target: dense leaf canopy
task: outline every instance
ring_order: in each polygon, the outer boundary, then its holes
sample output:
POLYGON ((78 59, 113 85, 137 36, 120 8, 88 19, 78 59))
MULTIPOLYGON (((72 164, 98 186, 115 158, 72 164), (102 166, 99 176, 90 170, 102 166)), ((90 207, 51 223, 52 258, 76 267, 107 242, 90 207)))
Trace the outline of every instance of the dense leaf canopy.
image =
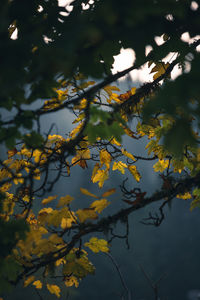
MULTIPOLYGON (((64 7, 59 5, 58 0, 2 0, 0 12, 0 64, 1 68, 0 91, 0 141, 7 149, 7 158, 2 154, 0 176, 1 183, 0 230, 1 235, 0 274, 0 291, 6 290, 23 279, 25 287, 31 284, 37 289, 41 289, 44 283, 36 271, 43 270, 43 277, 51 278, 56 271, 64 280, 67 287, 74 286, 78 287, 80 280, 89 274, 93 274, 95 269, 88 257, 87 248, 95 253, 109 251, 110 243, 114 237, 113 228, 119 220, 128 226, 128 218, 131 213, 153 202, 161 201, 159 209, 160 214, 149 218, 149 222, 157 226, 164 220, 164 207, 176 197, 184 199, 192 199, 191 209, 200 205, 200 164, 199 131, 200 111, 199 107, 200 95, 199 75, 200 63, 200 55, 198 51, 200 43, 200 9, 198 1, 180 0, 139 0, 134 1, 94 0, 75 0, 64 7), (54 187, 61 177, 70 180, 71 169, 76 168, 86 169, 90 163, 92 168, 90 181, 101 189, 114 171, 126 176, 128 172, 133 178, 135 188, 128 190, 125 179, 121 186, 125 207, 117 211, 111 216, 104 214, 108 205, 113 205, 109 197, 117 192, 115 186, 103 192, 99 188, 95 194, 83 187, 79 187, 83 196, 93 199, 88 207, 71 210, 71 203, 76 200, 70 195, 54 195, 54 187), (154 160, 154 172, 160 172, 163 184, 156 193, 147 197, 138 184, 141 178, 137 162, 142 161, 154 160), (46 134, 41 126, 44 117, 51 118, 52 114, 67 110, 74 113, 74 128, 67 137, 54 133, 52 126, 46 134), (153 79, 137 87, 133 86, 125 94, 117 87, 116 81, 134 70, 139 70, 146 64, 153 79), (121 48, 132 48, 136 57, 133 66, 115 74, 112 74, 113 56, 120 54, 121 48), (146 147, 148 154, 144 157, 128 152, 122 142, 122 135, 127 135, 132 141, 133 145, 143 139, 147 142, 146 147), (95 236, 96 233, 110 233, 108 241, 95 236), (41 202, 40 211, 34 211, 33 206, 37 198, 41 202), (175 79, 171 80, 171 74, 178 66, 180 75, 175 79), (94 234, 86 243, 81 242, 90 233, 94 234), (183 39, 183 33, 188 33, 189 39, 183 39), (151 51, 147 54, 146 50, 150 45, 151 51), (159 36, 161 43, 157 42, 159 36)), ((55 284, 47 283, 46 289, 60 298, 61 288, 55 284)))

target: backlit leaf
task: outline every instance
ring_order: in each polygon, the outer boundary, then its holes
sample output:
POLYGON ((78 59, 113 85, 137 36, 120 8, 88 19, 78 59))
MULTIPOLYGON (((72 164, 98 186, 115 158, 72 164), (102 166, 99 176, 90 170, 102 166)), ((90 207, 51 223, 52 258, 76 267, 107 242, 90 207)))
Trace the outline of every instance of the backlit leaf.
POLYGON ((47 288, 51 294, 55 294, 59 299, 60 297, 60 292, 61 292, 59 287, 57 285, 53 285, 47 284, 47 286, 46 284, 47 288))
POLYGON ((49 203, 55 199, 57 198, 57 194, 56 196, 49 196, 49 197, 42 200, 42 204, 45 205, 49 203))
POLYGON ((29 276, 24 282, 24 287, 28 286, 31 282, 33 282, 35 278, 35 276, 31 275, 33 276, 29 276))
POLYGON ((93 180, 93 184, 94 183, 98 182, 99 187, 102 188, 105 180, 107 180, 109 176, 108 174, 108 170, 98 170, 95 176, 94 175, 92 182, 93 180))
POLYGON ((79 283, 76 277, 74 276, 69 276, 71 277, 67 277, 65 281, 65 285, 68 287, 75 286, 77 288, 79 285, 79 283))
POLYGON ((129 168, 128 169, 133 176, 137 182, 139 182, 141 178, 141 176, 136 167, 137 166, 131 165, 127 167, 129 168))
POLYGON ((99 155, 100 157, 100 159, 101 167, 104 163, 109 170, 111 159, 112 161, 112 157, 111 156, 107 150, 103 149, 104 150, 101 150, 99 155))
POLYGON ((97 200, 93 202, 90 206, 90 208, 94 208, 95 211, 99 213, 101 213, 103 210, 104 209, 111 203, 106 200, 108 199, 100 199, 102 200, 97 200))
POLYGON ((95 253, 97 253, 101 251, 102 252, 109 252, 108 242, 107 241, 103 239, 99 239, 95 237, 92 237, 89 241, 84 244, 84 246, 89 247, 91 251, 92 250, 95 253))
POLYGON ((35 281, 31 284, 33 285, 37 288, 35 289, 42 289, 42 282, 39 280, 35 281))
POLYGON ((169 160, 159 159, 157 163, 155 163, 153 167, 155 172, 163 172, 167 167, 168 169, 169 164, 169 160))
POLYGON ((116 188, 113 188, 108 190, 102 194, 102 197, 107 197, 111 195, 116 192, 116 188))
POLYGON ((85 194, 83 195, 92 196, 90 197, 99 198, 94 194, 93 194, 86 189, 84 188, 80 188, 81 193, 85 194))
POLYGON ((87 208, 83 209, 79 209, 77 212, 76 210, 76 213, 81 223, 85 222, 86 220, 91 219, 93 220, 98 218, 98 216, 95 211, 94 208, 87 208))
POLYGON ((56 207, 62 207, 67 205, 71 203, 74 199, 75 198, 69 195, 65 195, 67 196, 60 197, 59 201, 56 207))
POLYGON ((115 170, 119 170, 123 175, 125 172, 125 168, 127 168, 127 165, 121 161, 117 162, 114 162, 112 169, 114 171, 115 170))

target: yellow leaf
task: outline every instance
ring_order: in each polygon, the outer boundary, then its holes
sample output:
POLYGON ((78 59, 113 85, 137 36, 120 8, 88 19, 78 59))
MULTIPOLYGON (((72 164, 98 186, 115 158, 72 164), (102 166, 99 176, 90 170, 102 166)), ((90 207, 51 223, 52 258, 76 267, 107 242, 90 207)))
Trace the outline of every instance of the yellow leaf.
POLYGON ((30 200, 29 196, 27 195, 25 195, 22 199, 23 201, 28 203, 30 200))
POLYGON ((112 159, 111 155, 109 154, 107 150, 103 149, 99 152, 101 153, 99 154, 101 166, 103 166, 104 163, 109 170, 110 164, 110 163, 112 159))
POLYGON ((93 178, 93 183, 99 182, 98 184, 101 189, 103 185, 105 180, 107 180, 109 176, 108 175, 108 170, 98 170, 94 177, 93 178))
POLYGON ((113 89, 115 91, 120 91, 120 89, 119 88, 114 86, 109 86, 109 85, 105 87, 104 86, 104 90, 110 97, 112 94, 113 89))
POLYGON ((86 161, 84 160, 89 159, 90 159, 91 155, 90 157, 90 150, 88 149, 84 149, 82 150, 77 150, 76 155, 77 156, 73 157, 71 163, 75 165, 77 164, 81 166, 83 168, 87 167, 86 161))
POLYGON ((55 263, 55 264, 57 267, 61 265, 64 265, 66 262, 67 261, 63 258, 58 259, 55 263))
POLYGON ((103 209, 104 209, 111 203, 106 200, 108 199, 100 199, 102 200, 97 200, 93 202, 90 206, 90 208, 94 208, 95 211, 99 213, 101 213, 103 209))
POLYGON ((75 198, 69 195, 67 195, 63 197, 60 197, 60 199, 56 207, 61 207, 67 205, 73 201, 74 199, 75 198))
POLYGON ((71 276, 67 278, 65 282, 65 285, 68 287, 70 287, 74 285, 76 288, 79 286, 79 283, 76 277, 75 276, 71 276))
POLYGON ((134 161, 136 161, 135 157, 133 155, 122 148, 122 150, 121 148, 122 154, 131 159, 134 161))
POLYGON ((93 170, 91 178, 92 181, 92 183, 95 176, 96 175, 98 170, 99 170, 100 166, 99 163, 96 163, 93 170))
POLYGON ((95 253, 97 253, 101 251, 102 252, 109 252, 108 243, 107 241, 103 239, 99 239, 95 237, 92 237, 89 241, 84 244, 84 246, 88 247, 95 253))
POLYGON ((133 176, 137 182, 139 182, 141 178, 141 176, 139 172, 137 170, 136 166, 131 165, 127 167, 129 168, 128 169, 133 176))
POLYGON ((60 225, 62 229, 70 228, 72 225, 72 224, 75 220, 72 218, 62 218, 61 223, 60 225))
POLYGON ((169 160, 159 159, 158 162, 155 163, 153 167, 155 172, 163 172, 167 167, 168 169, 169 164, 169 160))
POLYGON ((49 197, 42 200, 42 204, 45 205, 57 198, 57 195, 53 196, 49 196, 49 197))
POLYGON ((98 217, 98 216, 93 208, 86 208, 84 209, 78 209, 80 210, 76 211, 76 215, 77 214, 80 221, 82 223, 89 219, 97 219, 98 217))
POLYGON ((153 77, 154 81, 155 80, 166 72, 167 68, 171 65, 168 63, 160 62, 156 64, 157 65, 153 67, 150 73, 152 73, 156 72, 153 77))
POLYGON ((111 140, 111 144, 114 144, 120 147, 122 145, 115 139, 117 138, 112 138, 111 140))
POLYGON ((54 210, 52 208, 48 207, 49 208, 44 208, 39 211, 39 215, 42 214, 48 214, 52 212, 54 210))
POLYGON ((8 157, 9 158, 13 157, 17 152, 17 149, 15 148, 11 150, 9 150, 7 151, 8 157))
POLYGON ((183 194, 178 194, 177 193, 176 198, 187 200, 188 199, 192 199, 192 197, 190 193, 188 192, 187 192, 183 194))
POLYGON ((59 299, 60 297, 60 289, 57 285, 53 285, 47 284, 47 288, 51 294, 55 294, 59 299))
POLYGON ((37 288, 35 289, 42 289, 42 282, 39 280, 35 281, 31 284, 33 285, 37 288))
POLYGON ((36 276, 29 276, 24 282, 24 287, 28 286, 30 283, 34 281, 35 277, 36 276))
POLYGON ((76 127, 71 131, 70 136, 73 138, 77 137, 76 136, 80 131, 83 125, 83 122, 80 123, 76 126, 78 127, 76 127))
POLYGON ((80 188, 81 193, 85 194, 83 195, 92 196, 90 197, 99 198, 94 194, 93 194, 86 189, 82 188, 80 188))
POLYGON ((117 191, 115 190, 117 189, 113 188, 108 190, 102 194, 102 197, 107 197, 111 195, 117 191))
POLYGON ((43 152, 37 149, 35 151, 34 149, 33 156, 34 158, 36 163, 39 163, 37 162, 41 161, 42 153, 43 152))
POLYGON ((72 124, 77 123, 81 121, 85 118, 85 113, 83 113, 79 114, 79 115, 72 123, 72 124))
POLYGON ((125 173, 125 169, 123 168, 127 168, 127 165, 121 161, 117 162, 114 162, 112 170, 114 171, 115 170, 119 170, 123 175, 125 173))

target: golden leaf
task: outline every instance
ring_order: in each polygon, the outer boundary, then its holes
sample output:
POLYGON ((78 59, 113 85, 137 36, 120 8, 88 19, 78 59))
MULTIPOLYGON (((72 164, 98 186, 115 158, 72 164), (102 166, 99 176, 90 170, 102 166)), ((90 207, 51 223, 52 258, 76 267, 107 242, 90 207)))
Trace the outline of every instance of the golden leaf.
POLYGON ((79 285, 79 283, 76 277, 75 276, 71 276, 67 278, 66 277, 65 284, 67 287, 75 286, 77 288, 79 285))
POLYGON ((136 167, 136 166, 131 165, 127 167, 129 168, 128 169, 133 176, 137 182, 139 182, 141 178, 141 176, 136 167))
POLYGON ((163 172, 167 167, 168 169, 169 164, 169 160, 159 159, 158 162, 155 163, 153 167, 155 172, 163 172))
POLYGON ((80 131, 83 125, 83 122, 80 123, 76 126, 78 127, 76 127, 72 130, 70 134, 71 138, 75 138, 76 136, 80 131))
POLYGON ((92 174, 91 179, 93 183, 93 180, 95 176, 96 175, 98 170, 99 170, 100 166, 99 163, 96 163, 93 169, 93 170, 92 174))
POLYGON ((130 153, 126 151, 126 150, 122 148, 122 150, 121 148, 122 154, 131 159, 134 161, 136 161, 135 157, 130 153))
POLYGON ((107 180, 109 176, 108 174, 108 170, 107 169, 105 170, 97 170, 97 172, 94 176, 92 180, 94 184, 95 183, 98 182, 99 187, 102 188, 103 185, 105 180, 107 180))
POLYGON ((71 227, 73 222, 76 221, 72 218, 64 218, 66 217, 62 218, 61 223, 60 225, 62 229, 70 228, 71 227))
POLYGON ((90 197, 99 198, 94 194, 93 194, 86 189, 84 188, 80 188, 81 193, 85 194, 83 195, 92 196, 90 197))
POLYGON ((8 158, 10 158, 14 156, 17 152, 17 149, 15 148, 11 150, 8 150, 7 152, 8 158))
POLYGON ((90 206, 90 208, 94 208, 95 211, 99 213, 101 213, 103 210, 104 209, 111 203, 106 200, 108 199, 99 199, 101 200, 97 200, 93 202, 90 206))
POLYGON ((114 162, 112 169, 114 171, 115 170, 119 170, 123 175, 125 173, 125 169, 123 168, 127 168, 127 165, 121 161, 117 162, 114 162))
POLYGON ((80 210, 76 211, 76 215, 77 214, 80 221, 82 223, 89 219, 97 219, 98 217, 98 216, 95 211, 94 208, 87 208, 83 209, 78 209, 80 210))
POLYGON ((103 239, 99 239, 95 237, 92 237, 89 241, 84 244, 84 246, 88 247, 95 253, 97 253, 101 251, 102 252, 109 252, 108 243, 107 241, 103 239))
POLYGON ((183 194, 178 194, 177 193, 176 198, 187 200, 188 199, 192 199, 192 195, 188 192, 187 192, 183 194))
POLYGON ((67 205, 73 201, 74 199, 75 198, 69 195, 67 195, 63 197, 60 197, 60 199, 56 207, 61 207, 67 205))
POLYGON ((117 139, 113 137, 111 140, 111 144, 114 144, 120 147, 122 145, 116 140, 117 139))
POLYGON ((53 285, 47 284, 47 286, 46 284, 47 288, 51 294, 55 294, 59 299, 60 297, 60 292, 61 292, 59 287, 57 285, 53 285))
POLYGON ((102 194, 102 197, 107 197, 111 195, 116 192, 116 188, 113 188, 108 190, 102 194))
POLYGON ((152 73, 156 72, 153 77, 154 81, 155 80, 165 73, 167 69, 170 65, 169 63, 160 62, 156 64, 157 65, 153 67, 150 73, 152 73))
POLYGON ((30 283, 34 281, 35 277, 36 276, 29 276, 24 282, 24 287, 28 286, 30 283))
POLYGON ((57 195, 53 196, 49 196, 49 197, 42 200, 42 204, 45 205, 49 203, 58 197, 57 196, 57 195))
POLYGON ((35 281, 31 284, 33 285, 37 288, 35 289, 42 289, 42 282, 39 280, 35 281))
POLYGON ((104 163, 109 170, 111 159, 112 161, 112 158, 108 151, 104 149, 103 148, 100 152, 100 154, 99 154, 101 166, 103 166, 104 163))

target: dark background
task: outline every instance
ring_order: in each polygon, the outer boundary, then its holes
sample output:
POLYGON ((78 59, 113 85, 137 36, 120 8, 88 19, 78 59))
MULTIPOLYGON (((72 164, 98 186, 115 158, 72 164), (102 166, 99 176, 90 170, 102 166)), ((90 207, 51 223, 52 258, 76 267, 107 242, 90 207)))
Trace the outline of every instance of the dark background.
MULTIPOLYGON (((200 293, 200 261, 199 257, 200 249, 200 225, 199 210, 195 209, 192 213, 189 209, 190 203, 181 199, 174 199, 171 209, 165 207, 165 219, 160 227, 147 226, 140 223, 151 212, 158 212, 159 203, 148 206, 136 212, 129 216, 129 226, 130 230, 129 239, 130 249, 128 249, 124 240, 120 239, 112 241, 111 254, 116 261, 119 267, 128 288, 131 292, 132 300, 151 300, 155 299, 155 295, 150 283, 145 276, 146 275, 152 283, 162 277, 158 285, 159 297, 160 300, 197 300, 200 293)), ((74 300, 78 299, 85 300, 100 300, 105 299, 114 300, 121 299, 123 288, 117 271, 110 258, 105 254, 94 254, 88 249, 89 257, 96 267, 96 274, 83 279, 78 289, 64 287, 60 299, 65 299, 74 300)), ((87 206, 89 199, 81 194, 79 189, 80 187, 87 188, 92 192, 97 194, 101 192, 96 184, 91 184, 90 178, 92 170, 92 166, 89 162, 87 170, 82 170, 78 165, 71 169, 71 178, 63 178, 55 185, 53 194, 62 196, 68 194, 75 197, 73 209, 80 207, 87 206)), ((132 188, 138 186, 149 194, 160 189, 162 183, 159 178, 158 173, 154 173, 152 167, 153 163, 142 162, 138 164, 138 168, 142 176, 141 184, 137 184, 130 176, 127 187, 132 188)), ((105 182, 103 191, 113 187, 117 187, 117 193, 111 197, 112 203, 109 208, 105 210, 105 215, 117 211, 122 207, 128 206, 122 200, 121 192, 119 186, 124 178, 119 171, 111 172, 109 181, 105 182)), ((43 124, 44 132, 47 132, 51 123, 56 122, 55 133, 64 135, 70 131, 72 127, 71 123, 73 119, 71 115, 64 111, 59 114, 51 115, 51 119, 47 119, 43 118, 43 124)), ((3 298, 6 300, 40 299, 35 290, 32 286, 25 289, 19 285, 13 292, 3 298)), ((146 154, 144 149, 146 141, 138 143, 137 141, 125 138, 124 143, 126 149, 133 154, 146 154)), ((40 293, 43 299, 56 299, 56 297, 51 295, 43 289, 40 293)), ((125 227, 123 224, 119 224, 116 228, 116 233, 125 233, 125 227)), ((120 87, 125 92, 128 88, 126 83, 122 83, 120 87)), ((124 293, 124 297, 128 296, 124 293)))

